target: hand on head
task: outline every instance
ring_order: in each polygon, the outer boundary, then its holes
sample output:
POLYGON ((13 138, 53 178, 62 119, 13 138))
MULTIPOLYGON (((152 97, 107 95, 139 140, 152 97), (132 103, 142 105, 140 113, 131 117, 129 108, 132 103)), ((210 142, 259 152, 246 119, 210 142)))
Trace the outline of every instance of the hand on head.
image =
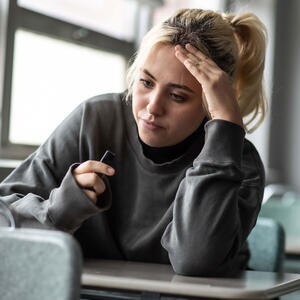
POLYGON ((211 119, 222 119, 233 122, 241 126, 243 126, 242 118, 236 98, 234 89, 232 83, 231 78, 221 69, 218 66, 213 60, 206 56, 199 50, 194 47, 190 44, 186 44, 185 47, 178 45, 175 46, 175 55, 184 65, 187 69, 197 80, 201 84, 203 92, 203 105, 211 119))

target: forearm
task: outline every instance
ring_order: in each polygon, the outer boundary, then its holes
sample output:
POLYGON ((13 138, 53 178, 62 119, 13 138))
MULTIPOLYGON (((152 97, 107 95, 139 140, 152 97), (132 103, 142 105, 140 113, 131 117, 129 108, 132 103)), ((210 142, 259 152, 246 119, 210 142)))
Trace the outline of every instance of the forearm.
POLYGON ((230 182, 230 179, 223 180, 222 172, 215 172, 205 176, 201 175, 201 183, 184 183, 193 179, 186 178, 181 187, 184 196, 176 199, 173 210, 173 220, 168 226, 164 234, 162 241, 163 245, 167 250, 172 264, 176 272, 187 275, 199 275, 206 276, 222 272, 223 264, 228 260, 234 258, 240 246, 240 228, 238 212, 238 198, 236 190, 236 183, 230 182), (191 187, 197 184, 197 188, 191 187), (231 249, 235 249, 234 253, 231 249))
MULTIPOLYGON (((35 227, 51 229, 57 229, 70 232, 74 232, 87 218, 106 209, 110 206, 110 194, 103 194, 104 200, 101 207, 97 207, 83 192, 77 185, 72 175, 72 168, 70 168, 59 187, 53 188, 48 198, 44 198, 33 191, 24 195, 18 194, 20 195, 13 194, 3 199, 12 204, 9 206, 21 227, 35 227)), ((18 188, 20 191, 21 187, 18 188)))
POLYGON ((260 202, 259 190, 261 190, 261 182, 251 178, 246 183, 252 182, 246 188, 243 183, 244 175, 241 169, 241 161, 244 135, 243 130, 235 125, 223 123, 221 127, 216 124, 211 123, 207 129, 207 137, 203 150, 195 161, 193 167, 188 170, 184 179, 179 187, 174 204, 172 221, 168 226, 162 238, 162 244, 168 252, 172 264, 176 272, 187 275, 200 275, 204 276, 217 275, 225 275, 233 271, 234 261, 239 251, 256 220, 260 202), (241 215, 244 211, 242 202, 245 201, 249 204, 246 212, 247 218, 242 220, 241 215), (246 194, 247 199, 242 199, 241 191, 246 194))

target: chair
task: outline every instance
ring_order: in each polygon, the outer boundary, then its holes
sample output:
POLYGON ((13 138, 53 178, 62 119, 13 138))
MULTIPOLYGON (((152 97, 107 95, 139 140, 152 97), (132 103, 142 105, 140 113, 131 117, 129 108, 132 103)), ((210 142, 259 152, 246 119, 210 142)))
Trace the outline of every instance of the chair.
POLYGON ((274 220, 266 218, 259 217, 256 224, 248 238, 249 247, 251 255, 248 266, 254 270, 261 271, 278 272, 282 271, 284 256, 285 240, 285 236, 284 231, 282 225, 278 222, 274 220))
POLYGON ((74 238, 65 232, 36 229, 24 229, 0 228, 0 299, 11 300, 70 300, 79 299, 80 295, 80 285, 82 262, 82 257, 80 249, 74 238))
MULTIPOLYGON (((299 220, 300 210, 300 193, 296 192, 291 188, 287 186, 278 184, 270 184, 265 187, 265 191, 264 195, 265 201, 262 206, 260 213, 260 217, 269 218, 273 219, 279 222, 283 227, 285 232, 286 252, 292 254, 297 254, 299 248, 300 242, 300 224, 299 220)), ((299 272, 299 268, 297 267, 297 272, 299 272)))

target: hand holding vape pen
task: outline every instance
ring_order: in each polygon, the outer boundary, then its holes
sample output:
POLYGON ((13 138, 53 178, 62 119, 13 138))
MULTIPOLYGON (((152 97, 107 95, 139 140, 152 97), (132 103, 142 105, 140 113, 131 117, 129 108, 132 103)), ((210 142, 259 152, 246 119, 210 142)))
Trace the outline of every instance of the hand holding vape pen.
MULTIPOLYGON (((100 162, 102 162, 112 167, 113 169, 114 167, 114 165, 115 153, 111 152, 113 151, 107 150, 106 151, 102 157, 101 156, 100 162)), ((105 176, 104 174, 100 173, 97 172, 98 176, 102 178, 105 176)), ((91 190, 94 190, 92 187, 91 190)))
POLYGON ((106 150, 106 151, 100 160, 100 162, 102 162, 112 167, 114 167, 114 165, 115 153, 111 152, 110 150, 106 150))
POLYGON ((91 162, 91 163, 87 161, 83 163, 78 166, 73 170, 73 174, 76 181, 80 188, 82 188, 86 195, 95 203, 96 199, 95 200, 95 195, 88 192, 91 191, 99 195, 103 193, 103 187, 101 182, 86 174, 94 173, 98 175, 103 181, 107 181, 105 174, 108 176, 114 176, 114 164, 115 154, 110 151, 106 151, 103 156, 99 161, 108 165, 107 166, 103 166, 95 161, 91 162))
MULTIPOLYGON (((102 162, 112 167, 113 168, 115 168, 115 162, 114 164, 115 157, 115 153, 111 152, 113 151, 107 150, 106 151, 100 160, 100 162, 102 162)), ((97 174, 102 177, 105 175, 101 174, 97 174)))

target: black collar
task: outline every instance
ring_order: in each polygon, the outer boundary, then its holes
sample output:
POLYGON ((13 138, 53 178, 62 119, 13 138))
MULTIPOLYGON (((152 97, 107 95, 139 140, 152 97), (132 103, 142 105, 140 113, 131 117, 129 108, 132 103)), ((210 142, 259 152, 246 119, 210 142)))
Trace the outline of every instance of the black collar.
POLYGON ((143 152, 146 157, 156 163, 163 163, 171 161, 183 155, 192 144, 199 136, 203 136, 204 126, 208 119, 204 119, 199 128, 195 131, 189 136, 181 142, 177 144, 172 146, 162 147, 152 147, 146 144, 140 139, 139 138, 141 145, 142 143, 143 152))

